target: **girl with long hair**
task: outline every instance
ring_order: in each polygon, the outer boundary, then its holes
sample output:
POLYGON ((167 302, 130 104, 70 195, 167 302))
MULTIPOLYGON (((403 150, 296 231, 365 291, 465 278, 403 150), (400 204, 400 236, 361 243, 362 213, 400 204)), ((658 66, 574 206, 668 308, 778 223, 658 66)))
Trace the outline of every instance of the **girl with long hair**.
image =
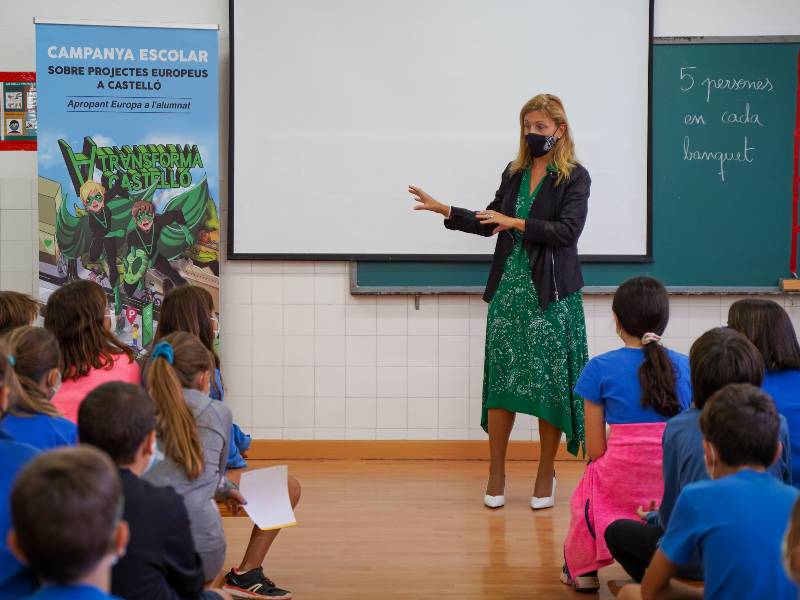
POLYGON ((77 422, 78 409, 84 397, 97 386, 110 381, 119 381, 136 384, 141 384, 141 371, 130 348, 110 331, 111 326, 107 298, 102 288, 96 283, 85 280, 76 280, 54 291, 48 299, 45 309, 44 327, 52 333, 58 342, 61 353, 60 369, 63 383, 52 399, 53 404, 69 421, 77 422))

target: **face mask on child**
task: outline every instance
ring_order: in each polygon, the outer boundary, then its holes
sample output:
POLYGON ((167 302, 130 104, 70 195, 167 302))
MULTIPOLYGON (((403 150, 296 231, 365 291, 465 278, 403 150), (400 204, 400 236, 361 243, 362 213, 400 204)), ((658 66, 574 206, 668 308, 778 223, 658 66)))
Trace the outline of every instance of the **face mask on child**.
POLYGON ((52 399, 58 391, 61 386, 62 382, 62 376, 59 370, 57 373, 56 379, 54 383, 51 387, 48 393, 49 400, 52 399))
POLYGON ((715 471, 717 459, 715 450, 713 446, 709 444, 708 446, 709 452, 711 455, 711 465, 706 460, 705 465, 707 473, 710 479, 715 479, 715 471))
POLYGON ((149 462, 143 473, 145 474, 155 467, 158 463, 162 462, 164 458, 164 454, 159 450, 157 444, 155 436, 151 448, 151 454, 149 462))

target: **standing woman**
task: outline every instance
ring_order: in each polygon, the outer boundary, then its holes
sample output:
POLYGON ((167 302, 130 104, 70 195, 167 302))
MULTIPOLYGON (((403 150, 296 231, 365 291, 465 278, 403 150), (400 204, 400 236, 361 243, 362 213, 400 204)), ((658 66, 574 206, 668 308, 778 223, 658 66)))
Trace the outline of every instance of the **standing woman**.
POLYGON ((583 400, 574 392, 575 383, 588 359, 588 353, 581 291, 583 280, 578 259, 577 242, 586 221, 590 183, 589 172, 576 161, 571 130, 560 98, 542 93, 527 101, 520 111, 519 155, 503 170, 500 186, 488 208, 476 212, 440 203, 418 187, 408 186, 417 203, 414 210, 426 210, 443 214, 445 228, 486 236, 498 235, 484 300, 489 302, 487 324, 481 425, 489 434, 491 464, 484 502, 490 509, 504 506, 505 460, 508 441, 517 412, 533 415, 539 419, 540 459, 531 505, 535 510, 554 506, 556 482, 553 466, 562 432, 566 434, 569 451, 576 455, 584 440, 583 400))

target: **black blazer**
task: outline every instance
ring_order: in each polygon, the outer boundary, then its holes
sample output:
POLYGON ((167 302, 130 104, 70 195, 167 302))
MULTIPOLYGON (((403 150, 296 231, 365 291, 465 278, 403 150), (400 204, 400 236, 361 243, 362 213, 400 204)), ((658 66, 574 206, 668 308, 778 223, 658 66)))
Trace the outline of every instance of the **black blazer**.
POLYGON ((202 597, 204 584, 204 574, 201 560, 195 549, 190 529, 189 517, 184 505, 183 498, 170 487, 159 488, 140 478, 127 469, 120 469, 120 476, 125 500, 123 518, 128 522, 130 529, 130 540, 125 554, 112 569, 112 593, 126 600, 194 600, 202 597))
MULTIPOLYGON (((550 302, 558 300, 582 288, 584 284, 577 251, 577 243, 586 221, 591 180, 588 171, 580 165, 576 165, 566 181, 556 186, 557 174, 548 171, 526 220, 523 243, 531 264, 531 277, 538 294, 541 309, 545 310, 550 302)), ((501 182, 494 199, 486 208, 516 218, 516 203, 523 172, 510 174, 508 165, 502 174, 501 182)), ((487 303, 492 299, 498 287, 506 259, 513 249, 514 241, 511 231, 504 231, 498 235, 487 284, 483 298, 487 303)), ((471 210, 452 206, 450 217, 443 222, 446 228, 490 237, 495 226, 482 224, 471 210)))

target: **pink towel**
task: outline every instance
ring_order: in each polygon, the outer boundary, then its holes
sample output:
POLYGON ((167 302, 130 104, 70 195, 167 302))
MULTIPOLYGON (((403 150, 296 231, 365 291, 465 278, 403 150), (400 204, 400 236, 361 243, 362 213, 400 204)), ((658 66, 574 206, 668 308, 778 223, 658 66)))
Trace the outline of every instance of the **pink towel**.
POLYGON ((605 530, 616 519, 636 519, 636 509, 640 506, 647 508, 652 501, 660 502, 663 494, 662 459, 662 438, 666 422, 660 423, 624 424, 612 425, 605 454, 587 465, 583 476, 572 496, 570 505, 571 515, 570 527, 565 543, 565 559, 570 575, 575 577, 611 564, 613 560, 604 539, 605 530))

